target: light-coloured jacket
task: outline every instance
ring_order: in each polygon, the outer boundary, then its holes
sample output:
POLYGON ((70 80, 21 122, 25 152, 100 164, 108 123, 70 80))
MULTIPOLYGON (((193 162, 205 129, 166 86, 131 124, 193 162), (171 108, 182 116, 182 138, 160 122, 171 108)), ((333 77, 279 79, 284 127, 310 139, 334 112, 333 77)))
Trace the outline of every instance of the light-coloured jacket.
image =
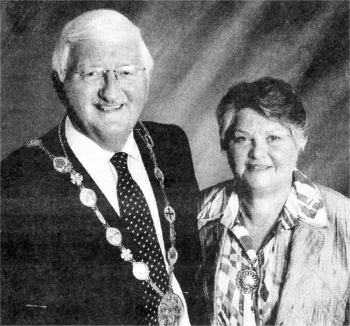
MULTIPOLYGON (((283 284, 275 325, 292 326, 333 326, 350 324, 350 200, 337 192, 318 185, 325 205, 330 226, 326 228, 317 228, 300 221, 293 233, 289 261, 283 284)), ((207 324, 216 325, 215 320, 216 313, 215 308, 218 269, 223 247, 223 243, 227 230, 220 222, 222 215, 232 191, 232 181, 227 181, 202 191, 199 203, 199 214, 203 219, 198 221, 202 251, 202 264, 198 275, 203 281, 203 287, 206 299, 206 305, 203 310, 207 317, 207 324)))

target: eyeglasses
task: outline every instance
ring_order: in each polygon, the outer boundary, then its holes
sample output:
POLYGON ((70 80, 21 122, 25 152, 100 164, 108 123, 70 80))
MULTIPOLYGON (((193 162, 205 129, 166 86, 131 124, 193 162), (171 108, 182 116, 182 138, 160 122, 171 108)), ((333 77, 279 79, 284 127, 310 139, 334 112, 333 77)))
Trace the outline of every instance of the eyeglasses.
POLYGON ((137 80, 140 76, 140 72, 147 69, 143 67, 129 66, 124 66, 118 68, 114 70, 105 70, 101 68, 91 68, 80 71, 73 71, 74 73, 79 75, 82 80, 88 83, 93 83, 100 82, 106 80, 107 72, 113 72, 118 81, 123 84, 131 84, 137 80))

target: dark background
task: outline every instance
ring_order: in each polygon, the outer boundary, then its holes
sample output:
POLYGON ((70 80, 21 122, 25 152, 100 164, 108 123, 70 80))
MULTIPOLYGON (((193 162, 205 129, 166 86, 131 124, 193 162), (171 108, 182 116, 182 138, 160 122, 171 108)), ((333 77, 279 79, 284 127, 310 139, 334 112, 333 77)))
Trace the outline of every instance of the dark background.
POLYGON ((127 16, 142 29, 145 40, 155 60, 149 100, 141 118, 161 122, 178 124, 185 130, 190 140, 197 177, 202 189, 232 176, 224 154, 220 152, 218 132, 214 112, 217 105, 223 95, 232 84, 242 80, 250 81, 266 75, 282 78, 293 85, 299 91, 307 110, 310 126, 309 142, 299 162, 299 168, 314 181, 333 188, 349 196, 349 3, 345 1, 115 1, 1 1, 1 8, 1 130, 2 134, 1 153, 3 158, 31 138, 40 136, 57 124, 64 111, 51 85, 51 57, 58 34, 67 21, 86 11, 99 8, 113 8, 127 16))

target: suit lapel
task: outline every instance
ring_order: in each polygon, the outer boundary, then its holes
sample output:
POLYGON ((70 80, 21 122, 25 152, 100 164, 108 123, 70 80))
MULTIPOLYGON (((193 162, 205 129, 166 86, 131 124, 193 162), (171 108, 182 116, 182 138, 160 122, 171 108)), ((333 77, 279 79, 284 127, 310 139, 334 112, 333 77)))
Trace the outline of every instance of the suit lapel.
POLYGON ((97 199, 97 205, 102 214, 110 226, 116 225, 116 221, 120 218, 111 205, 103 193, 97 185, 90 175, 85 169, 78 159, 76 157, 73 152, 67 144, 66 150, 70 160, 77 171, 83 175, 83 182, 85 187, 92 189, 96 193, 97 199))
MULTIPOLYGON (((69 158, 76 172, 83 176, 83 183, 84 187, 91 189, 96 193, 97 199, 97 205, 104 218, 111 227, 116 227, 125 235, 127 234, 126 226, 121 221, 119 216, 103 193, 72 151, 65 136, 64 124, 63 122, 62 138, 62 142, 69 158)), ((55 155, 60 156, 64 156, 59 139, 57 129, 56 127, 47 144, 48 149, 55 155)), ((101 223, 91 209, 81 204, 81 212, 77 215, 84 215, 81 213, 86 212, 86 219, 92 219, 94 225, 96 225, 97 229, 104 233, 104 229, 101 223)), ((129 237, 123 236, 123 245, 128 248, 133 245, 129 237)), ((76 197, 72 199, 79 202, 79 191, 78 186, 72 185, 72 191, 76 193, 76 197)), ((70 179, 68 175, 61 175, 68 180, 64 181, 70 183, 70 179)))
MULTIPOLYGON (((170 248, 169 233, 169 227, 168 223, 164 217, 163 219, 163 211, 165 207, 164 197, 158 180, 156 178, 154 172, 154 165, 151 157, 150 152, 140 134, 145 135, 142 127, 138 122, 134 129, 134 137, 140 152, 142 159, 144 165, 149 179, 151 184, 152 188, 156 201, 164 240, 165 248, 170 248)), ((162 166, 159 166, 163 173, 166 179, 166 172, 162 166)), ((156 146, 158 140, 153 138, 156 146)), ((157 160, 158 165, 160 160, 157 160)), ((149 130, 150 134, 152 132, 149 130)))
MULTIPOLYGON (((325 238, 324 230, 313 227, 303 222, 300 222, 295 231, 291 243, 291 250, 288 268, 282 293, 276 321, 276 325, 288 324, 287 319, 290 311, 292 311, 296 303, 295 301, 301 291, 306 290, 306 292, 309 285, 309 279, 311 271, 316 264, 323 246, 325 238)), ((308 312, 311 314, 314 312, 310 311, 308 312)))
MULTIPOLYGON (((116 227, 120 230, 122 234, 127 234, 126 226, 121 221, 119 216, 115 211, 103 193, 72 151, 65 136, 64 121, 62 124, 62 141, 68 156, 75 170, 83 176, 83 183, 85 187, 91 189, 96 193, 97 199, 97 205, 102 214, 109 225, 116 227)), ((144 134, 143 129, 138 122, 134 130, 134 137, 139 150, 154 193, 160 218, 164 241, 166 248, 170 247, 168 222, 161 216, 165 206, 163 194, 158 181, 155 177, 154 172, 154 167, 149 150, 141 136, 136 130, 140 130, 142 134, 144 134)), ((48 139, 44 143, 52 154, 56 156, 64 156, 64 154, 59 141, 58 128, 55 128, 48 139)), ((87 218, 92 218, 96 220, 96 223, 101 223, 94 214, 91 209, 82 205, 81 209, 87 211, 87 218)), ((133 246, 131 240, 128 241, 128 237, 123 237, 123 245, 128 248, 133 246)), ((77 196, 75 200, 79 201, 79 191, 77 187, 72 185, 72 187, 76 187, 77 196)), ((67 178, 67 182, 69 182, 69 177, 63 176, 67 178)), ((164 173, 164 169, 160 166, 160 167, 164 173)), ((101 226, 101 231, 103 231, 102 224, 101 226)))

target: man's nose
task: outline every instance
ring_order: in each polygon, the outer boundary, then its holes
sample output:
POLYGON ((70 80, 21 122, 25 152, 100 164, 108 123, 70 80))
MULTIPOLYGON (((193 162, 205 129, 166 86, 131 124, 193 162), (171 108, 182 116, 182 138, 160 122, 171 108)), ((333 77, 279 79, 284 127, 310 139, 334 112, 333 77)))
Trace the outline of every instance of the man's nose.
POLYGON ((125 93, 124 93, 120 82, 113 71, 109 71, 105 74, 104 83, 99 91, 99 96, 105 101, 109 103, 116 103, 123 102, 126 98, 126 97, 125 93))
POLYGON ((251 149, 249 154, 251 158, 258 159, 264 157, 266 157, 268 152, 268 145, 265 140, 261 139, 256 139, 258 140, 253 140, 251 149))

